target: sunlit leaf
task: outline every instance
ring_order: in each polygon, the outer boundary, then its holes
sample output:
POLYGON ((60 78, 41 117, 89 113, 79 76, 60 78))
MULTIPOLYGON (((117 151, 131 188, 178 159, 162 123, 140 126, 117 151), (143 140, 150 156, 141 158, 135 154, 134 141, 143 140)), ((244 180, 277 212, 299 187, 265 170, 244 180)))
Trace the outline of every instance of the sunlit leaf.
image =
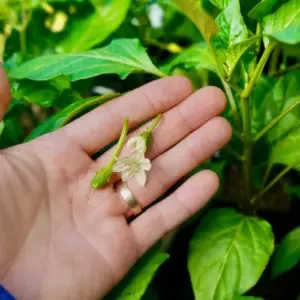
POLYGON ((213 39, 216 49, 222 49, 226 51, 229 47, 233 45, 241 42, 247 39, 248 35, 248 30, 244 22, 240 11, 240 7, 239 0, 231 0, 228 5, 219 15, 216 20, 216 22, 219 28, 219 32, 215 36, 213 39))
POLYGON ((120 94, 109 94, 111 95, 98 96, 86 99, 83 99, 73 103, 48 119, 35 128, 25 140, 28 141, 47 133, 51 132, 58 129, 62 127, 72 120, 84 113, 114 98, 120 94))
MULTIPOLYGON (((287 27, 292 26, 300 26, 300 9, 299 0, 290 0, 284 3, 277 9, 274 12, 267 15, 263 18, 263 33, 267 36, 272 36, 284 31, 287 27)), ((269 38, 265 38, 264 41, 266 45, 269 43, 269 38)))
POLYGON ((202 68, 210 70, 216 72, 215 69, 215 63, 207 46, 205 43, 201 43, 203 44, 196 44, 186 49, 181 53, 177 55, 166 64, 163 68, 166 72, 170 72, 173 68, 178 66, 182 66, 187 69, 191 68, 195 68, 200 69, 202 68))
POLYGON ((294 229, 288 234, 287 234, 276 249, 273 260, 272 265, 272 274, 274 278, 294 267, 300 260, 300 227, 298 227, 294 229))
POLYGON ((259 21, 266 15, 271 12, 273 7, 278 1, 279 0, 263 0, 256 5, 253 8, 248 14, 249 17, 258 21, 259 21))
POLYGON ((59 47, 63 48, 67 52, 76 52, 88 50, 105 40, 108 36, 120 26, 126 17, 130 4, 131 0, 99 0, 93 1, 96 11, 84 19, 75 19, 71 25, 71 31, 69 36, 63 40, 59 47))
POLYGON ((231 0, 210 0, 210 2, 220 9, 223 10, 226 6, 227 8, 227 6, 231 0))
POLYGON ((163 76, 162 72, 155 67, 151 61, 145 50, 137 39, 119 39, 114 41, 108 46, 87 52, 72 54, 46 55, 38 57, 19 66, 11 70, 9 74, 10 77, 18 79, 47 80, 63 75, 67 76, 72 81, 74 81, 104 74, 117 74, 123 79, 133 72, 145 72, 152 73, 158 76, 163 76))
POLYGON ((172 2, 176 4, 182 11, 185 15, 187 15, 191 20, 197 27, 203 36, 206 41, 209 41, 212 36, 218 32, 218 28, 213 18, 208 15, 201 6, 201 2, 196 0, 172 0, 172 2))
POLYGON ((132 270, 125 278, 104 300, 141 300, 147 288, 154 276, 159 267, 168 259, 169 255, 165 253, 160 253, 151 251, 141 258, 133 268, 132 270))
POLYGON ((274 239, 270 224, 263 220, 253 217, 243 215, 232 209, 218 209, 210 212, 206 215, 197 229, 190 243, 188 262, 188 267, 196 300, 224 300, 233 299, 237 296, 244 293, 255 285, 265 268, 273 251, 274 245, 274 239))
POLYGON ((294 45, 295 44, 300 43, 300 23, 299 25, 295 26, 292 25, 287 27, 284 31, 273 34, 271 37, 283 43, 288 44, 294 45))
POLYGON ((230 78, 237 64, 245 52, 257 41, 259 37, 255 36, 240 42, 236 44, 231 45, 228 49, 225 62, 224 64, 226 73, 227 73, 228 78, 230 78))

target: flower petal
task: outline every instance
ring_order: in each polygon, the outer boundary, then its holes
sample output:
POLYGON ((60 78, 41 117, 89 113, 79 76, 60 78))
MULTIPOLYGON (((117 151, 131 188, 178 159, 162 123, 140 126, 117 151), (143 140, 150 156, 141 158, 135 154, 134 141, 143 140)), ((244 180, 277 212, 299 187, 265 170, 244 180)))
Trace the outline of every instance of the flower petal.
POLYGON ((123 172, 129 169, 129 167, 126 163, 125 165, 124 163, 119 161, 119 162, 116 163, 113 167, 113 172, 123 172))
POLYGON ((149 171, 151 168, 152 167, 151 162, 150 160, 145 158, 146 159, 143 159, 140 163, 140 168, 144 170, 149 171))
POLYGON ((146 173, 145 171, 141 171, 139 173, 138 171, 135 175, 135 178, 136 180, 139 184, 140 185, 144 187, 146 183, 146 173))
POLYGON ((121 177, 123 182, 129 181, 132 177, 133 179, 134 174, 131 172, 129 171, 131 170, 127 170, 123 172, 121 172, 121 177))
POLYGON ((127 144, 133 151, 134 152, 146 152, 146 143, 145 139, 140 136, 134 136, 136 137, 132 137, 127 143, 127 144))

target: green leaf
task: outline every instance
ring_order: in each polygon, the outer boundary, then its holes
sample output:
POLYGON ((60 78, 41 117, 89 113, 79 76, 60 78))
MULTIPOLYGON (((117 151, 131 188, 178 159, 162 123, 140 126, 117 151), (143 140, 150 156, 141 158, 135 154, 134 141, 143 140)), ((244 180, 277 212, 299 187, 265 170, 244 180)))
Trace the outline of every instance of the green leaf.
POLYGON ((104 300, 139 300, 141 299, 159 267, 168 259, 169 255, 165 253, 153 253, 152 250, 140 259, 130 272, 125 278, 104 300))
POLYGON ((197 0, 172 0, 172 2, 176 4, 182 11, 196 26, 199 30, 206 41, 209 42, 212 36, 218 32, 218 28, 213 18, 208 15, 204 10, 201 5, 201 2, 197 0))
POLYGON ((298 129, 293 130, 290 134, 286 135, 283 139, 276 143, 275 147, 273 147, 271 155, 271 162, 274 163, 283 164, 294 168, 300 171, 300 147, 299 149, 300 141, 300 127, 296 128, 298 129))
POLYGON ((187 69, 191 68, 202 69, 207 69, 216 72, 215 67, 215 63, 207 46, 204 42, 200 44, 196 44, 186 49, 181 53, 177 55, 166 64, 163 68, 167 73, 171 72, 174 67, 182 66, 187 69))
POLYGON ((86 99, 83 99, 73 103, 58 113, 46 120, 33 130, 25 140, 28 141, 38 137, 44 134, 51 132, 60 128, 67 124, 69 122, 85 112, 114 98, 120 94, 109 94, 102 96, 98 96, 86 99))
POLYGON ((72 81, 93 77, 104 74, 117 74, 123 79, 133 72, 146 72, 154 74, 158 76, 164 76, 164 74, 153 65, 145 50, 137 39, 120 39, 112 41, 108 46, 87 52, 74 54, 47 55, 38 57, 19 66, 11 70, 9 77, 18 79, 47 80, 63 75, 68 77, 72 81))
POLYGON ((256 5, 253 8, 248 14, 249 17, 258 21, 261 21, 263 17, 271 12, 274 5, 279 1, 277 0, 263 0, 256 5))
POLYGON ((288 44, 294 45, 295 44, 300 43, 300 25, 296 26, 290 25, 292 26, 288 26, 284 31, 273 34, 271 37, 283 43, 288 44))
MULTIPOLYGON (((292 26, 300 26, 300 9, 299 0, 289 0, 281 5, 275 12, 267 15, 263 18, 263 34, 267 36, 273 36, 279 33, 284 31, 287 27, 292 26)), ((264 41, 266 46, 269 42, 269 38, 265 38, 264 41)))
POLYGON ((107 37, 121 25, 125 18, 129 9, 131 0, 99 0, 94 2, 93 0, 96 11, 85 19, 77 20, 75 19, 71 25, 70 35, 66 38, 63 41, 59 46, 67 52, 76 52, 88 50, 105 40, 107 37))
MULTIPOLYGON (((261 129, 282 113, 299 102, 300 88, 299 82, 300 78, 300 71, 299 70, 292 72, 288 73, 276 82, 274 86, 270 91, 265 97, 260 97, 262 103, 257 114, 256 119, 259 128, 261 129)), ((281 119, 268 133, 268 140, 271 142, 278 140, 287 134, 296 127, 300 125, 300 106, 294 108, 291 112, 281 119)))
POLYGON ((216 209, 207 214, 193 236, 190 244, 188 262, 188 267, 196 300, 223 300, 234 299, 236 296, 244 293, 255 285, 264 270, 273 251, 274 245, 274 239, 270 224, 263 220, 253 217, 243 215, 232 209, 216 209))
POLYGON ((0 122, 0 138, 3 131, 5 125, 3 120, 1 121, 0 122))
POLYGON ((287 183, 285 183, 284 186, 284 191, 290 195, 290 196, 294 196, 300 199, 300 185, 294 185, 287 183))
POLYGON ((239 0, 231 0, 228 5, 219 15, 216 19, 216 22, 219 28, 219 32, 213 37, 214 46, 218 49, 226 50, 231 46, 239 43, 247 39, 248 35, 248 30, 244 22, 240 11, 240 7, 239 0))
POLYGON ((220 9, 223 10, 226 6, 227 8, 227 6, 231 0, 210 0, 210 2, 220 9))
POLYGON ((227 57, 224 64, 225 70, 228 78, 230 78, 237 64, 240 60, 244 53, 257 41, 259 37, 255 36, 250 38, 236 44, 231 45, 228 49, 227 53, 227 57))
POLYGON ((233 299, 236 300, 264 300, 264 299, 260 297, 248 296, 239 296, 233 299))
POLYGON ((274 258, 272 264, 272 274, 274 278, 294 267, 300 260, 300 227, 297 227, 285 236, 284 238, 276 249, 274 254, 274 258))

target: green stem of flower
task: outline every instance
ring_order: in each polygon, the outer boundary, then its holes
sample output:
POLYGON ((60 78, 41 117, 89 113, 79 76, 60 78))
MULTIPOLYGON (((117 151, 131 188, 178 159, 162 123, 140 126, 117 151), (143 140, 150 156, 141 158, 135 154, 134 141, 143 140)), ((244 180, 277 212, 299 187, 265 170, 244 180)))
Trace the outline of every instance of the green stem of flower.
POLYGON ((148 132, 151 133, 157 125, 158 125, 162 118, 162 114, 158 114, 155 119, 152 125, 149 127, 147 129, 148 132))
POLYGON ((113 169, 111 168, 113 167, 123 148, 126 141, 129 125, 129 119, 127 116, 124 121, 124 122, 120 138, 119 139, 118 144, 117 144, 114 152, 107 166, 107 168, 113 169))
POLYGON ((273 179, 260 193, 252 198, 250 202, 252 205, 256 203, 261 197, 275 185, 281 178, 293 168, 293 164, 292 166, 288 166, 273 179))
POLYGON ((271 173, 272 167, 273 167, 273 163, 271 162, 270 161, 267 167, 266 171, 263 178, 263 187, 265 186, 271 173))
POLYGON ((278 45, 274 50, 271 57, 270 61, 269 76, 272 76, 272 74, 276 73, 277 68, 278 64, 278 61, 281 49, 278 45))
POLYGON ((300 97, 296 97, 299 98, 299 101, 297 102, 293 105, 287 109, 285 110, 279 115, 275 118, 262 129, 256 136, 254 140, 256 142, 265 134, 273 127, 285 116, 300 104, 300 97))

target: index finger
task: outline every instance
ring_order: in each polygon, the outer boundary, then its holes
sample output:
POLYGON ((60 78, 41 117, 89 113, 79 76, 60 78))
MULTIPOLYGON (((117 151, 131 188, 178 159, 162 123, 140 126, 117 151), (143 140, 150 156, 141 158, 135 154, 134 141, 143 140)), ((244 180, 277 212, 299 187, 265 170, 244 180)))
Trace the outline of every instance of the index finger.
POLYGON ((97 152, 104 147, 118 138, 122 129, 124 118, 129 116, 130 126, 132 128, 153 117, 170 109, 187 98, 193 91, 192 85, 188 79, 184 77, 175 76, 173 77, 168 77, 151 82, 123 96, 106 103, 66 126, 64 129, 69 137, 80 145, 82 149, 90 155, 97 152))

